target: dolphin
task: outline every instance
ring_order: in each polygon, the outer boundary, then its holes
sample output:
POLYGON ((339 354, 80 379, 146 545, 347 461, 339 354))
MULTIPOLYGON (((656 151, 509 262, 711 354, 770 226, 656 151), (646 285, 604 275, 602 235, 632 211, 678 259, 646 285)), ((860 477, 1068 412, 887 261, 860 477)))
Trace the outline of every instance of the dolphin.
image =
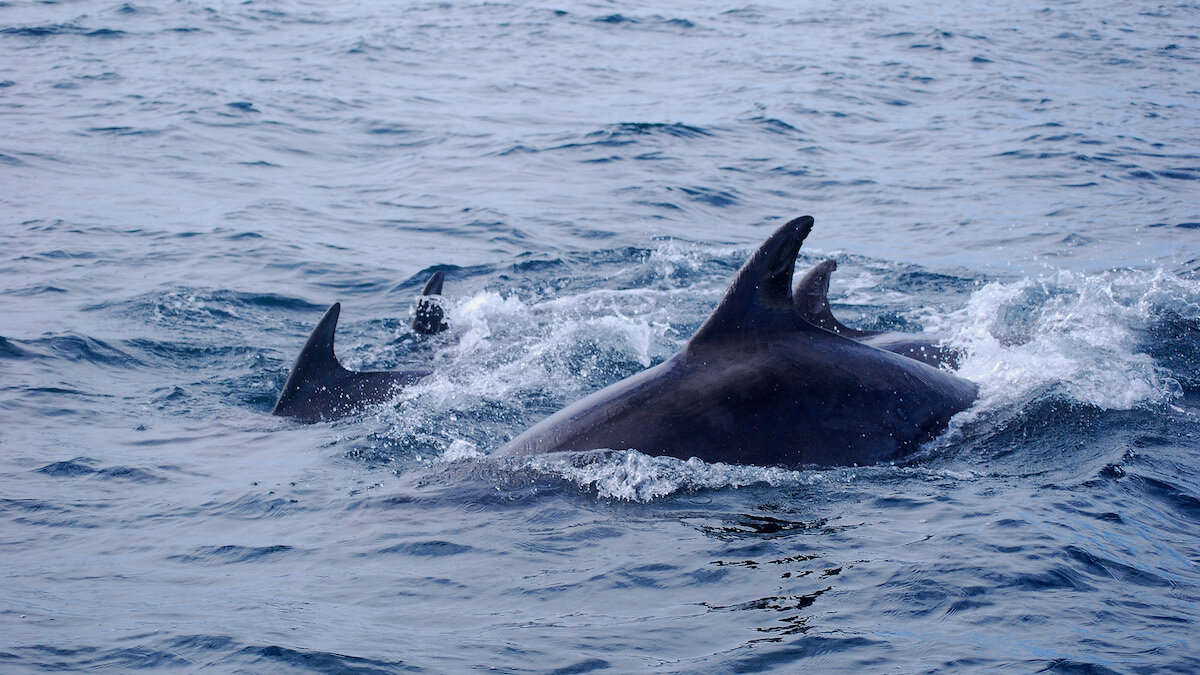
MULTIPOLYGON (((336 302, 326 312, 310 336, 296 360, 272 411, 273 415, 291 417, 304 422, 328 421, 352 414, 367 406, 388 401, 403 387, 413 384, 432 373, 428 370, 381 371, 351 371, 341 365, 334 352, 334 339, 341 306, 336 302)), ((430 278, 418 299, 412 326, 415 331, 428 334, 436 333, 448 327, 443 320, 443 309, 430 297, 441 293, 444 275, 438 270, 430 278)))
POLYGON ((771 235, 742 267, 720 303, 679 353, 664 362, 592 394, 545 419, 498 449, 498 455, 524 455, 563 451, 635 449, 644 453, 717 462, 789 467, 868 464, 902 457, 944 429, 952 415, 969 407, 979 393, 975 384, 924 363, 850 339, 807 322, 793 304, 791 285, 797 254, 814 221, 808 215, 788 222, 771 235))
POLYGON ((962 351, 945 344, 941 335, 858 330, 845 326, 834 317, 827 298, 831 273, 838 267, 834 260, 825 260, 815 266, 796 282, 793 292, 794 303, 802 318, 811 323, 843 336, 938 367, 944 366, 952 370, 958 369, 964 355, 962 351))
POLYGON ((425 334, 435 334, 445 330, 450 326, 444 321, 444 311, 440 303, 435 297, 442 294, 444 275, 443 271, 438 270, 430 277, 417 300, 414 315, 411 321, 411 326, 414 331, 425 334))

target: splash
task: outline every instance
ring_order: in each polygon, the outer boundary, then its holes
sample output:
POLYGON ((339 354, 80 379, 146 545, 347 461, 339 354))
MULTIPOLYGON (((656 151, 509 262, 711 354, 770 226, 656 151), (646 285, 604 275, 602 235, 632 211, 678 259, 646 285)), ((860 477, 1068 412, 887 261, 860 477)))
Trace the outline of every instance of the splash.
POLYGON ((1044 393, 1060 393, 1075 401, 1104 409, 1119 410, 1168 402, 1180 394, 1180 385, 1144 349, 1147 330, 1167 313, 1200 316, 1200 285, 1159 270, 1151 272, 1129 270, 1092 275, 1061 270, 1043 278, 988 283, 972 294, 965 307, 943 316, 923 318, 929 328, 949 336, 949 343, 964 348, 968 355, 957 373, 981 385, 981 403, 976 407, 984 410, 1010 407, 1044 393))
POLYGON ((645 502, 681 491, 739 488, 757 484, 765 484, 773 487, 807 485, 824 480, 823 474, 816 472, 798 472, 775 468, 708 463, 696 458, 682 460, 671 457, 649 456, 633 450, 553 454, 533 457, 526 460, 530 468, 562 477, 584 489, 595 490, 601 497, 640 502, 645 502))
MULTIPOLYGON (((602 387, 645 369, 675 353, 717 299, 733 255, 719 250, 697 264, 698 251, 668 242, 648 255, 601 263, 607 282, 571 277, 544 279, 545 288, 483 290, 447 305, 452 328, 435 351, 434 375, 403 394, 381 419, 389 428, 381 433, 398 452, 438 456, 445 462, 486 460, 489 452, 536 421, 602 387), (635 278, 646 283, 627 289, 635 278)), ((929 451, 958 445, 961 438, 989 438, 989 431, 1047 396, 1100 410, 1126 410, 1172 403, 1182 391, 1165 362, 1155 361, 1154 336, 1171 317, 1200 318, 1200 284, 1163 271, 1055 272, 1036 278, 982 282, 871 262, 849 265, 845 279, 855 306, 870 320, 922 325, 968 353, 958 374, 981 385, 980 402, 958 417, 929 451)), ((609 451, 595 455, 556 455, 522 460, 513 468, 546 472, 605 498, 644 501, 691 490, 738 488, 749 485, 797 485, 841 474, 733 466, 609 451)))
POLYGON ((476 459, 483 457, 483 454, 479 452, 477 446, 469 441, 459 439, 455 439, 438 460, 442 462, 455 462, 476 459))

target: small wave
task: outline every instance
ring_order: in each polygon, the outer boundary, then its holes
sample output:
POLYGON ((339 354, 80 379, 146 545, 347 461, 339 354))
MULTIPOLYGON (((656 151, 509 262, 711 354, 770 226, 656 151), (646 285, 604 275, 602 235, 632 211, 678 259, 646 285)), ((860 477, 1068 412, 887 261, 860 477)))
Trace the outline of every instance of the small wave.
POLYGON ((277 518, 300 511, 308 510, 310 508, 300 505, 299 499, 277 496, 273 492, 268 494, 248 494, 230 501, 209 501, 194 509, 188 509, 179 514, 165 513, 164 517, 184 516, 221 517, 242 520, 253 520, 277 518))
POLYGON ((80 457, 70 460, 50 463, 37 469, 38 472, 49 475, 59 477, 72 477, 95 474, 96 469, 91 466, 96 461, 85 457, 80 457))
POLYGON ((824 480, 820 473, 791 471, 775 468, 707 463, 695 458, 681 460, 671 457, 652 457, 636 451, 594 451, 536 456, 525 460, 526 466, 534 470, 559 476, 584 489, 593 490, 601 497, 640 502, 646 502, 678 492, 737 488, 764 483, 773 487, 807 485, 824 480))
POLYGON ((83 29, 76 26, 68 24, 48 24, 50 25, 15 27, 8 27, 0 29, 0 34, 21 36, 26 37, 44 37, 53 35, 77 33, 83 29))
POLYGON ((670 136, 682 138, 695 138, 711 136, 711 132, 703 128, 680 123, 627 122, 618 124, 616 128, 619 132, 638 135, 647 134, 664 134, 670 136))
POLYGON ((595 22, 600 23, 614 24, 633 23, 639 23, 639 21, 620 14, 612 14, 594 19, 595 22))
MULTIPOLYGON (((123 314, 150 318, 157 322, 175 327, 192 325, 206 327, 233 319, 252 323, 261 321, 261 314, 266 311, 308 312, 323 311, 327 307, 300 298, 269 293, 259 293, 224 290, 179 288, 148 294, 129 300, 102 303, 85 307, 86 311, 117 311, 123 314)), ((251 232, 242 234, 254 238, 251 232)))
POLYGON ((123 480, 141 483, 160 483, 167 482, 167 479, 151 471, 137 467, 121 466, 113 466, 95 472, 96 477, 109 480, 123 480))
POLYGON ((726 207, 738 205, 741 202, 735 190, 722 190, 699 186, 692 187, 683 187, 675 188, 685 194, 691 200, 708 204, 712 206, 721 207, 726 207))
POLYGON ((788 123, 778 119, 759 116, 747 118, 747 121, 758 125, 767 132, 787 136, 802 137, 800 130, 788 123))
MULTIPOLYGON (((119 465, 101 468, 96 468, 97 460, 85 457, 78 457, 73 459, 49 463, 35 470, 39 473, 61 478, 71 478, 83 476, 91 476, 97 479, 130 481, 140 483, 160 483, 167 482, 166 478, 152 470, 136 467, 119 465)), ((169 469, 172 467, 159 467, 169 469)))
POLYGON ((240 657, 249 659, 251 663, 268 666, 272 669, 286 667, 305 671, 363 673, 387 673, 422 670, 407 665, 401 661, 383 661, 328 652, 292 649, 285 647, 272 645, 244 647, 239 653, 240 657))
POLYGON ((28 37, 48 37, 58 35, 78 35, 86 37, 109 38, 118 38, 127 35, 124 31, 109 28, 89 29, 72 24, 48 24, 50 25, 15 27, 0 28, 0 34, 28 37))
POLYGON ((0 336, 0 358, 11 359, 22 359, 29 358, 30 352, 22 348, 14 341, 0 336))
POLYGON ((431 557, 440 557, 451 556, 472 551, 472 547, 447 541, 436 540, 432 541, 409 542, 394 545, 378 550, 373 554, 384 554, 401 553, 412 556, 431 557))
POLYGON ((204 634, 172 636, 168 630, 151 634, 135 636, 138 644, 105 649, 94 645, 72 648, 45 644, 15 645, 0 657, 18 668, 25 667, 51 671, 72 670, 178 670, 188 672, 198 670, 244 670, 277 672, 281 669, 287 672, 388 673, 422 670, 397 660, 385 661, 323 651, 296 649, 279 645, 247 644, 229 636, 204 634))
POLYGON ((168 559, 189 563, 215 563, 220 564, 250 562, 255 562, 277 554, 293 551, 293 547, 288 545, 276 545, 253 547, 234 545, 208 546, 199 547, 190 554, 183 554, 167 556, 168 559))
POLYGON ((1171 513, 1189 523, 1193 525, 1200 524, 1200 497, 1190 493, 1180 485, 1148 476, 1130 474, 1129 480, 1138 486, 1140 492, 1161 504, 1171 513))
POLYGON ((75 362, 85 362, 112 365, 137 365, 141 362, 133 356, 99 339, 75 334, 60 334, 28 340, 11 340, 0 337, 0 358, 31 359, 63 359, 75 362))
POLYGON ((450 333, 438 339, 454 345, 435 353, 434 375, 400 394, 396 406, 380 410, 380 417, 390 426, 388 446, 425 455, 439 453, 454 442, 463 448, 493 448, 497 439, 519 432, 524 420, 540 418, 602 384, 614 382, 646 368, 675 352, 677 339, 664 317, 678 301, 663 302, 662 298, 675 298, 678 291, 617 291, 602 289, 546 300, 524 300, 489 290, 449 304, 450 333))

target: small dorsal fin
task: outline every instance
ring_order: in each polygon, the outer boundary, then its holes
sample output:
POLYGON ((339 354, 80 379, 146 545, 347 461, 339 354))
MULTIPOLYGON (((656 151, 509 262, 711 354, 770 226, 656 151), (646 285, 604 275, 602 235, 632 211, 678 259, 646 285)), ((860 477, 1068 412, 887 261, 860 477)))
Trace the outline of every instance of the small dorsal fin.
POLYGON ((741 268, 719 305, 691 339, 689 345, 721 338, 732 334, 748 332, 779 332, 813 328, 802 320, 793 305, 790 286, 797 255, 814 222, 812 217, 804 216, 788 222, 769 237, 741 268))
POLYGON ((828 300, 828 293, 831 274, 838 267, 834 260, 826 260, 816 265, 794 284, 793 299, 797 310, 803 319, 822 328, 850 338, 861 338, 876 335, 877 331, 860 331, 843 325, 833 316, 828 300))
POLYGON ((437 295, 441 295, 444 281, 444 273, 441 269, 433 273, 421 293, 422 296, 437 295))
POLYGON ((426 334, 435 334, 446 330, 449 326, 444 320, 445 312, 439 300, 428 296, 436 296, 441 295, 444 281, 444 274, 443 270, 437 270, 428 280, 421 294, 417 299, 414 314, 410 325, 415 332, 426 334))

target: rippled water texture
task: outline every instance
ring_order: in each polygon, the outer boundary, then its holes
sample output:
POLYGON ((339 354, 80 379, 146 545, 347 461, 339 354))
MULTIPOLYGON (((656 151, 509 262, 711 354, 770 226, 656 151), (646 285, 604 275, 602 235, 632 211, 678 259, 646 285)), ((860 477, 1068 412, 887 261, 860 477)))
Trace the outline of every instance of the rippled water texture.
POLYGON ((902 5, 894 3, 597 3, 213 2, 130 3, 0 0, 0 544, 0 671, 493 672, 1198 672, 1200 603, 1200 189, 1200 5, 1189 3, 902 5), (817 218, 799 267, 834 257, 833 311, 856 328, 937 332, 968 353, 960 372, 980 385, 981 399, 940 438, 898 465, 800 471, 719 465, 605 451, 517 460, 490 456, 500 444, 565 404, 671 356, 704 319, 747 254, 781 221, 805 213, 817 218), (434 375, 387 404, 335 423, 302 425, 268 415, 293 359, 325 307, 343 302, 337 353, 353 368, 433 368, 434 375), (408 330, 412 299, 433 269, 445 270, 448 333, 426 338, 408 330))

